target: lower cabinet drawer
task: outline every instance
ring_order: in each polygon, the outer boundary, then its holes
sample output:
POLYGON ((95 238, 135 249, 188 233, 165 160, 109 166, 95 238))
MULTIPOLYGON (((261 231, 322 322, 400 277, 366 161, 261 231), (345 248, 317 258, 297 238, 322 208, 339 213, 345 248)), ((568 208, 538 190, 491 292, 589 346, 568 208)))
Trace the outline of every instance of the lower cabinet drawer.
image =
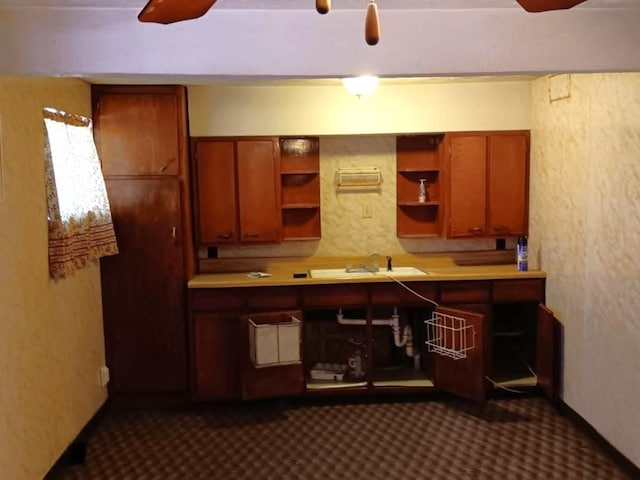
POLYGON ((318 285, 303 287, 302 292, 302 303, 304 308, 320 306, 325 306, 334 308, 348 306, 365 306, 368 302, 368 293, 366 284, 337 284, 333 285, 318 285))
POLYGON ((228 288, 222 289, 194 289, 190 290, 190 303, 192 311, 196 312, 201 311, 217 312, 232 311, 241 312, 245 306, 245 294, 244 289, 228 288))
POLYGON ((241 358, 238 350, 238 346, 241 339, 241 329, 242 323, 237 315, 227 313, 223 314, 215 313, 198 313, 193 316, 193 365, 192 386, 194 398, 198 400, 233 400, 240 399, 242 390, 241 377, 241 358))
POLYGON ((247 307, 249 311, 264 309, 266 310, 277 309, 294 309, 298 307, 298 292, 296 287, 259 287, 247 289, 246 293, 247 299, 247 307))
POLYGON ((484 303, 490 301, 491 283, 488 281, 452 281, 450 282, 442 282, 441 287, 441 292, 440 303, 446 305, 460 303, 484 303))
POLYGON ((545 279, 523 279, 521 280, 497 280, 493 282, 493 290, 492 294, 493 302, 498 303, 525 302, 544 302, 545 288, 545 279))
POLYGON ((372 305, 391 305, 395 306, 418 305, 432 306, 429 302, 419 297, 426 298, 430 300, 437 301, 438 287, 438 282, 406 282, 407 287, 411 288, 412 292, 398 284, 370 284, 370 297, 372 305))

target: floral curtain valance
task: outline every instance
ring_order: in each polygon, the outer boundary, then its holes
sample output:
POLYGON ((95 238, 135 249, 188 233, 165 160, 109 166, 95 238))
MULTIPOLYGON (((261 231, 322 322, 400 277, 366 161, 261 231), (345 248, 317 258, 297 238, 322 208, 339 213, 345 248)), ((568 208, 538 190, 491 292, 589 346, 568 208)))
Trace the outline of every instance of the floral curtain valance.
POLYGON ((48 108, 44 112, 45 134, 45 168, 48 212, 49 247, 49 267, 51 278, 63 278, 101 257, 118 253, 117 245, 105 186, 95 145, 93 140, 91 119, 48 108))

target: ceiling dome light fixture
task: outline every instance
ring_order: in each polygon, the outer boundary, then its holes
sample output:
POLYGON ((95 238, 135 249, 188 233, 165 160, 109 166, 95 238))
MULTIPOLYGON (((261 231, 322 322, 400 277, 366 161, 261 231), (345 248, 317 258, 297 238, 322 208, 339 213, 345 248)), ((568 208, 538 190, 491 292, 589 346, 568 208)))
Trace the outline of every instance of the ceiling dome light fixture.
POLYGON ((363 76, 342 78, 342 82, 345 88, 352 94, 360 98, 364 96, 369 96, 374 93, 377 87, 379 78, 375 76, 367 75, 363 76))

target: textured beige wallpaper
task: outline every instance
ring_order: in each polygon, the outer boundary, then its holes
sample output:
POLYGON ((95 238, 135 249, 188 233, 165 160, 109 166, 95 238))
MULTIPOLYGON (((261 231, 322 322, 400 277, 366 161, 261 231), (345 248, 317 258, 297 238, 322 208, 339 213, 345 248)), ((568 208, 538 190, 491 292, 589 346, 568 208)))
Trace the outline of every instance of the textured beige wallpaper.
POLYGON ((409 252, 430 252, 450 250, 475 250, 496 248, 493 240, 466 240, 450 241, 436 238, 422 239, 399 239, 396 235, 396 179, 395 136, 364 136, 346 135, 320 138, 321 209, 322 227, 322 238, 318 241, 288 241, 278 245, 251 247, 221 247, 218 254, 222 257, 299 256, 320 256, 367 255, 374 252, 389 254, 409 252), (378 167, 383 175, 380 189, 338 189, 335 180, 337 170, 344 167, 378 167), (363 207, 371 209, 371 217, 363 218, 363 207))
POLYGON ((48 277, 46 206, 44 177, 42 108, 48 106, 89 116, 91 112, 89 85, 79 80, 0 78, 0 116, 2 120, 4 179, 4 197, 0 204, 0 477, 9 480, 40 480, 68 445, 106 399, 106 390, 98 386, 98 368, 105 363, 99 269, 97 265, 79 272, 71 279, 54 282, 48 277))
POLYGON ((640 465, 640 357, 640 191, 640 73, 629 74, 592 74, 538 79, 532 83, 532 131, 530 221, 530 245, 531 263, 548 271, 547 302, 561 319, 564 329, 563 399, 628 458, 640 465), (569 86, 570 96, 553 101, 557 84, 569 86))

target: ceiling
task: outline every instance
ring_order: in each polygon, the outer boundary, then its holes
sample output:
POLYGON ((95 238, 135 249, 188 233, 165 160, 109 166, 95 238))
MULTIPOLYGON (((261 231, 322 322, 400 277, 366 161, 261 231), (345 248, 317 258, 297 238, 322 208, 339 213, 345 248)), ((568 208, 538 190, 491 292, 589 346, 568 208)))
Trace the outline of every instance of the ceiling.
POLYGON ((240 85, 255 82, 324 80, 362 74, 376 74, 386 79, 423 78, 535 76, 550 73, 640 71, 640 58, 637 48, 640 43, 640 0, 588 0, 573 9, 534 14, 524 11, 515 0, 376 0, 380 10, 381 41, 373 48, 364 42, 364 12, 368 0, 333 0, 333 11, 327 15, 317 15, 313 0, 218 0, 213 9, 201 18, 169 25, 145 24, 137 21, 137 15, 148 0, 0 0, 0 75, 81 77, 97 81, 129 81, 137 83, 166 83, 201 84, 233 81, 240 85))
MULTIPOLYGON (((378 7, 382 9, 405 10, 428 9, 474 9, 497 8, 520 8, 515 0, 377 0, 378 7)), ((142 9, 148 0, 0 0, 0 7, 20 8, 39 7, 62 8, 125 8, 142 9)), ((269 10, 285 9, 290 10, 304 10, 312 8, 314 4, 312 0, 218 0, 214 7, 216 9, 234 9, 269 10)), ((630 8, 637 7, 638 0, 590 0, 574 8, 630 8)), ((366 6, 367 0, 335 0, 332 4, 332 9, 362 9, 366 6)))

